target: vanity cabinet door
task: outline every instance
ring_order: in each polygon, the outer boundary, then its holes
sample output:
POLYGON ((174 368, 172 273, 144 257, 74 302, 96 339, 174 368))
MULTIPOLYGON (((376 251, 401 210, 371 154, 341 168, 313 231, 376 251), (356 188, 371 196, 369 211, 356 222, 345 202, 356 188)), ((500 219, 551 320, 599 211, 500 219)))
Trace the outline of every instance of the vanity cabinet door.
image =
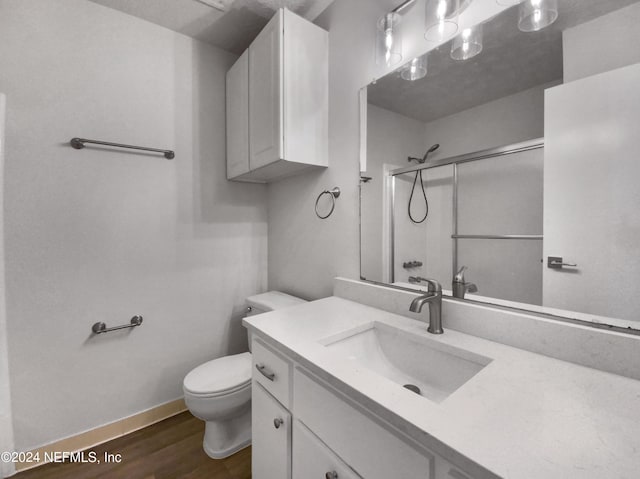
POLYGON ((252 387, 252 479, 289 479, 291 475, 291 414, 260 385, 254 381, 252 387))
POLYGON ((340 459, 306 427, 301 422, 296 420, 293 426, 293 452, 292 479, 362 479, 355 472, 340 459))

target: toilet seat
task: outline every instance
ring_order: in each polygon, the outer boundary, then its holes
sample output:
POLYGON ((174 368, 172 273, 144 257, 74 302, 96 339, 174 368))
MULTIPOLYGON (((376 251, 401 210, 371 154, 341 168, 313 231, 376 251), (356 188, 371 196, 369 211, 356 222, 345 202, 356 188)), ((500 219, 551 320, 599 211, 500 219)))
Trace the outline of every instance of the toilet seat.
POLYGON ((199 397, 213 397, 231 394, 250 386, 251 382, 251 371, 252 363, 251 354, 247 352, 241 354, 223 357, 209 361, 197 367, 187 374, 184 380, 183 385, 185 393, 199 397))

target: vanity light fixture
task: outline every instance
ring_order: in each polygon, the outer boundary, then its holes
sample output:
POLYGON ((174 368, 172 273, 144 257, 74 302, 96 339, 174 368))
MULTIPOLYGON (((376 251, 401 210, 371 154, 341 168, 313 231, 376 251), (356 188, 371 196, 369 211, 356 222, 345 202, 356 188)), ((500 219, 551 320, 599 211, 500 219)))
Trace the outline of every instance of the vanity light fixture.
POLYGON ((376 50, 376 63, 383 63, 389 67, 400 63, 403 57, 402 52, 402 38, 399 26, 401 22, 401 13, 410 6, 416 2, 416 0, 405 0, 402 4, 385 14, 377 21, 376 50))
POLYGON ((519 6, 519 17, 518 28, 524 32, 536 32, 552 24, 558 17, 558 4, 557 0, 527 0, 519 6))
POLYGON ((460 0, 427 0, 425 8, 426 20, 426 25, 425 40, 436 42, 441 42, 455 35, 458 29, 458 22, 460 10, 460 0))
POLYGON ((402 39, 399 33, 399 26, 401 19, 400 15, 393 12, 389 12, 379 19, 377 26, 377 55, 378 63, 383 63, 389 67, 398 64, 402 59, 402 39))
POLYGON ((482 24, 472 27, 466 28, 453 40, 451 50, 451 58, 458 61, 470 59, 481 53, 483 48, 483 26, 482 24))
POLYGON ((415 81, 424 78, 427 74, 427 54, 414 58, 403 67, 400 72, 401 78, 410 81, 415 81))

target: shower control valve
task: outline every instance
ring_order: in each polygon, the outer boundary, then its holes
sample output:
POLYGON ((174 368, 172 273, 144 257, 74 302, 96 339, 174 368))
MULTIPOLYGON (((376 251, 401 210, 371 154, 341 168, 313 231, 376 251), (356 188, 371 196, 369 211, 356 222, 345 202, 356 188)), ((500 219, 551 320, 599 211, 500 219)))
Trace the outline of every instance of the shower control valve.
POLYGON ((405 262, 403 263, 403 267, 404 269, 408 269, 413 268, 420 267, 424 264, 422 262, 413 260, 414 261, 405 262))

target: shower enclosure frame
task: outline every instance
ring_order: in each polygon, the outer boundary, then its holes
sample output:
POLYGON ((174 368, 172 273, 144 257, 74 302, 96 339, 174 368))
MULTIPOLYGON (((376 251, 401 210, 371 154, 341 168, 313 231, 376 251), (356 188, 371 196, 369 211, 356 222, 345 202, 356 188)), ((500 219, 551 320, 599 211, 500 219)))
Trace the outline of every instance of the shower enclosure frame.
POLYGON ((385 235, 388 236, 386 256, 390 259, 385 272, 391 284, 395 282, 395 263, 394 259, 395 253, 395 210, 394 206, 396 185, 396 177, 403 174, 451 165, 453 170, 452 201, 452 270, 454 275, 458 268, 458 239, 525 240, 539 241, 543 240, 543 235, 459 235, 458 230, 458 165, 492 158, 501 157, 532 150, 544 148, 544 138, 538 138, 512 144, 451 157, 411 166, 396 169, 386 172, 385 181, 386 196, 391 198, 387 201, 388 209, 386 213, 389 217, 389 226, 385 235))

